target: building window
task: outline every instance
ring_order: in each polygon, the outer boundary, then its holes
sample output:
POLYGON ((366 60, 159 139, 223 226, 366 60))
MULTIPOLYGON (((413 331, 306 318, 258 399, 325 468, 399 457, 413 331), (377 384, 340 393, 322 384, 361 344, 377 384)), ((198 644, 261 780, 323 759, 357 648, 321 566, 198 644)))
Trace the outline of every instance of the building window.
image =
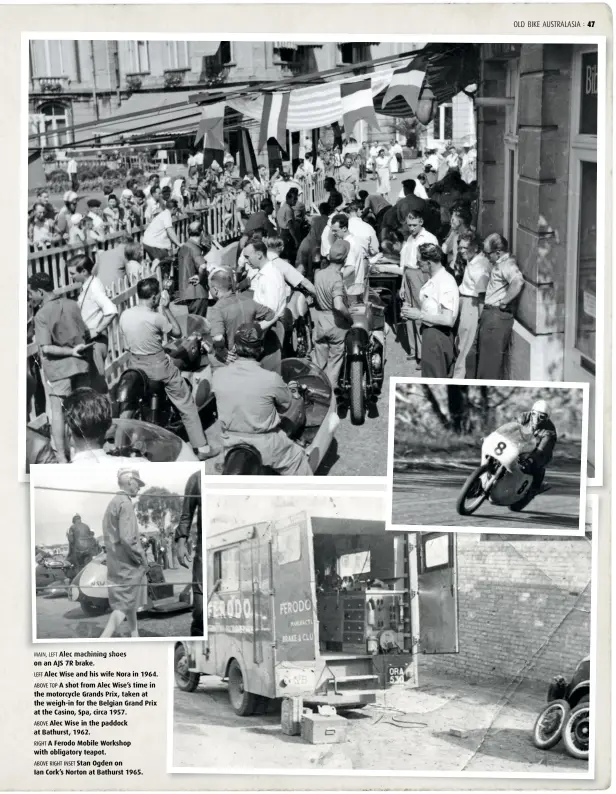
POLYGON ((43 117, 43 130, 41 136, 41 146, 46 147, 53 148, 70 142, 66 129, 70 126, 69 121, 69 110, 61 103, 56 102, 43 105, 38 111, 43 117))
POLYGON ((580 161, 580 182, 578 215, 579 221, 578 231, 577 272, 577 303, 575 337, 575 347, 591 361, 595 363, 596 319, 596 247, 597 225, 597 163, 589 161, 580 161))
POLYGON ((440 105, 437 114, 434 119, 434 139, 440 141, 453 140, 453 108, 451 103, 440 105))
POLYGON ((171 41, 166 43, 167 47, 167 69, 178 69, 189 68, 189 42, 185 41, 171 41))
POLYGON ((229 41, 220 41, 220 47, 218 53, 221 63, 224 65, 232 62, 232 43, 229 41))
POLYGON ((370 58, 370 45, 362 42, 346 42, 338 45, 339 51, 339 61, 340 65, 350 65, 362 62, 370 58))
POLYGON ((30 42, 30 62, 33 77, 60 77, 65 75, 62 47, 63 42, 56 40, 46 40, 30 42))
POLYGON ((129 61, 129 72, 134 73, 145 73, 150 71, 148 43, 147 41, 128 41, 129 61))

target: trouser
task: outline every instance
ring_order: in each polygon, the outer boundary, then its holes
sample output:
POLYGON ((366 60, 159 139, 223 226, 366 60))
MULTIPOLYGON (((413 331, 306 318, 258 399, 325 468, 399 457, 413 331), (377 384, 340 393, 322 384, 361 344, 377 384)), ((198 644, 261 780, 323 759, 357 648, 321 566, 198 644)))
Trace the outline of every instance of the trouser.
POLYGON ((193 605, 191 629, 191 636, 203 637, 204 633, 203 618, 203 573, 202 550, 200 543, 196 550, 193 563, 193 570, 192 574, 193 582, 192 586, 193 596, 193 605))
POLYGON ((72 174, 71 177, 71 188, 73 192, 77 192, 79 187, 79 184, 78 179, 76 174, 72 174))
POLYGON ((479 319, 479 301, 477 297, 460 295, 460 308, 458 324, 457 346, 458 350, 453 375, 454 378, 465 378, 467 370, 466 361, 468 355, 473 345, 477 331, 479 319))
MULTIPOLYGON (((420 308, 421 304, 419 294, 421 289, 429 279, 428 275, 423 273, 419 268, 405 268, 403 278, 403 293, 405 301, 409 303, 412 307, 420 308)), ((422 359, 422 339, 419 322, 414 320, 406 320, 406 326, 408 345, 408 354, 415 357, 418 362, 422 359)))
POLYGON ((159 260, 167 258, 170 256, 170 249, 159 248, 143 244, 144 251, 150 256, 151 260, 159 259, 159 260))
POLYGON ((422 377, 441 378, 450 378, 454 361, 454 332, 450 328, 431 326, 422 326, 422 346, 421 369, 422 377))
POLYGON ((108 339, 106 335, 100 335, 92 340, 94 345, 90 348, 90 374, 91 386, 97 391, 103 394, 108 393, 108 387, 105 375, 106 360, 108 351, 108 339))
POLYGON ((467 376, 487 380, 497 380, 504 379, 506 362, 513 326, 513 312, 506 310, 502 310, 495 306, 485 306, 478 323, 478 328, 474 343, 468 355, 466 364, 467 376))
POLYGON ((132 355, 132 365, 143 371, 149 379, 163 382, 167 395, 180 414, 191 445, 195 448, 205 446, 207 442, 199 417, 198 412, 188 385, 177 368, 163 351, 159 353, 150 355, 132 355))
POLYGON ((263 433, 245 434, 226 431, 222 435, 223 446, 225 450, 242 443, 251 445, 259 452, 264 466, 271 468, 281 475, 294 476, 312 476, 313 472, 310 467, 306 453, 301 447, 290 439, 282 429, 276 429, 269 432, 263 433))
POLYGON ((395 154, 398 165, 398 168, 399 172, 403 172, 403 158, 401 154, 395 154))
POLYGON ((333 389, 337 389, 344 356, 344 345, 348 326, 341 321, 337 321, 336 317, 333 312, 316 310, 315 315, 314 344, 314 361, 317 366, 326 372, 333 389))

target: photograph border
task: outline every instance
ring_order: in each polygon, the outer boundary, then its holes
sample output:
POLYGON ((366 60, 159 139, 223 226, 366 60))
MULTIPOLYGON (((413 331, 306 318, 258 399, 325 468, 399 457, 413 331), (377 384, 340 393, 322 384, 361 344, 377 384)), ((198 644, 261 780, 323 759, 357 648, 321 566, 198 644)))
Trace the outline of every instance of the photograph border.
MULTIPOLYGON (((30 560, 31 570, 30 593, 32 597, 30 642, 35 645, 76 644, 94 643, 95 646, 118 643, 123 645, 128 644, 157 643, 164 642, 172 644, 176 641, 195 641, 194 637, 188 636, 155 637, 141 636, 136 638, 128 637, 111 637, 107 638, 97 637, 84 638, 80 637, 73 638, 41 639, 37 637, 37 602, 35 572, 36 567, 35 552, 36 543, 35 524, 35 491, 37 486, 31 481, 29 489, 30 541, 30 560)), ((193 465, 194 470, 200 471, 202 524, 201 528, 202 538, 202 548, 205 549, 203 527, 204 503, 204 470, 202 465, 193 465)), ((176 462, 148 464, 158 466, 162 465, 169 466, 179 463, 185 466, 200 463, 196 461, 180 461, 176 462)), ((35 471, 34 482, 37 478, 36 471, 46 468, 46 464, 35 464, 35 471)), ((97 471, 95 466, 80 467, 80 471, 97 471)), ((187 570, 192 578, 192 565, 194 558, 194 553, 191 557, 190 566, 187 570)), ((204 620, 204 637, 195 640, 201 641, 207 638, 207 628, 204 620)), ((192 612, 192 605, 190 610, 186 610, 187 615, 192 612)), ((204 570, 204 589, 206 584, 204 570)))
MULTIPOLYGON (((463 779, 500 780, 558 781, 595 780, 597 746, 594 734, 596 722, 596 680, 597 658, 596 650, 597 638, 597 587, 598 495, 591 495, 593 533, 589 541, 591 545, 591 605, 590 628, 591 684, 591 702, 594 716, 592 722, 592 737, 594 752, 588 760, 588 770, 584 772, 534 774, 518 772, 496 774, 489 772, 452 772, 417 770, 353 770, 336 768, 328 769, 287 769, 255 768, 249 769, 227 768, 215 769, 203 767, 178 767, 174 765, 174 697, 175 691, 174 652, 176 643, 170 644, 168 655, 169 673, 168 680, 166 773, 176 775, 204 775, 209 777, 227 775, 249 776, 302 777, 308 775, 320 778, 338 776, 350 778, 364 777, 369 778, 387 777, 396 778, 463 779)), ((387 503, 386 494, 377 492, 369 493, 364 492, 338 491, 333 488, 298 490, 281 487, 264 491, 260 489, 208 488, 207 495, 230 495, 234 493, 246 496, 321 496, 324 492, 329 496, 345 496, 355 498, 363 498, 379 496, 387 503)), ((207 500, 202 503, 204 551, 207 547, 206 519, 207 509, 207 500)), ((452 528, 443 528, 448 532, 452 533, 452 528)), ((413 532, 423 531, 414 528, 413 532)))
POLYGON ((457 532, 469 534, 490 534, 568 537, 577 537, 585 534, 587 487, 588 430, 589 420, 589 384, 576 382, 490 380, 443 378, 393 377, 390 384, 387 462, 387 492, 388 508, 386 529, 390 531, 417 532, 457 532), (397 387, 404 384, 434 385, 447 386, 451 385, 496 386, 515 387, 529 389, 533 388, 556 389, 578 389, 582 391, 582 421, 579 525, 577 530, 536 529, 523 527, 508 529, 497 527, 463 527, 420 524, 416 525, 398 524, 393 523, 394 434, 395 424, 395 400, 397 387))
MULTIPOLYGON (((27 233, 28 173, 27 169, 29 41, 46 39, 53 40, 130 40, 131 32, 105 31, 86 32, 68 31, 40 31, 26 30, 21 32, 20 103, 21 107, 19 124, 21 144, 19 154, 20 194, 19 248, 18 351, 18 418, 17 468, 19 482, 29 482, 29 477, 26 471, 26 429, 29 420, 26 411, 27 287, 27 233)), ((606 157, 607 141, 613 129, 607 118, 607 95, 611 88, 607 71, 607 35, 598 35, 458 34, 400 34, 370 33, 381 41, 419 43, 435 42, 488 43, 495 42, 569 44, 592 44, 597 46, 599 75, 605 75, 605 89, 598 99, 597 167, 604 175, 597 190, 597 295, 601 294, 597 319, 597 328, 603 328, 607 305, 605 285, 607 224, 606 204, 607 190, 606 157)), ((595 371, 595 476, 587 481, 590 486, 603 485, 604 443, 605 369, 608 365, 603 335, 596 334, 597 365, 595 371)), ((232 40, 243 41, 261 40, 268 41, 285 37, 298 42, 320 39, 325 42, 338 41, 341 34, 323 33, 244 33, 234 32, 232 40)), ((217 40, 215 32, 203 33, 140 33, 143 39, 200 41, 217 40)), ((338 478, 334 476, 325 478, 335 486, 336 482, 349 479, 361 486, 360 477, 338 478)), ((362 41, 368 34, 344 33, 345 38, 350 41, 362 41)), ((373 481, 380 478, 363 478, 373 481)))

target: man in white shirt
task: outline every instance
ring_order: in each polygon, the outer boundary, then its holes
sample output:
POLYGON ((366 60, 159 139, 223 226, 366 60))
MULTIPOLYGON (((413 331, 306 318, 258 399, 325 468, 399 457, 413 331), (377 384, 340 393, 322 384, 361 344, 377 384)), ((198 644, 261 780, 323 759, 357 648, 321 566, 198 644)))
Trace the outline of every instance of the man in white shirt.
MULTIPOLYGON (((419 292, 428 279, 427 275, 420 269, 418 261, 418 246, 424 243, 438 244, 438 239, 424 228, 424 219, 422 213, 418 210, 412 210, 407 216, 406 222, 409 229, 409 236, 401 250, 400 257, 400 264, 403 270, 401 297, 410 307, 418 307, 420 303, 419 292)), ((414 359, 419 365, 421 359, 421 337, 419 328, 414 320, 408 319, 406 325, 408 344, 408 360, 414 359)))
POLYGON ((75 269, 77 273, 85 275, 86 277, 77 301, 81 311, 82 318, 89 332, 89 341, 92 345, 92 361, 96 372, 91 373, 92 385, 99 391, 105 394, 108 390, 105 377, 105 368, 108 349, 108 328, 118 313, 118 308, 108 296, 104 285, 94 272, 95 266, 93 260, 85 254, 75 257, 70 263, 70 267, 75 269))
POLYGON ((92 227, 91 229, 93 240, 102 241, 105 235, 105 223, 102 216, 101 201, 98 199, 91 199, 87 201, 88 212, 86 217, 90 219, 92 227))
POLYGON ((438 172, 441 162, 437 149, 427 149, 426 152, 428 156, 424 162, 424 166, 430 166, 433 171, 438 172))
MULTIPOLYGON (((322 254, 328 257, 332 242, 337 239, 343 240, 349 244, 349 252, 342 270, 342 276, 345 289, 354 284, 364 285, 367 276, 366 257, 361 243, 349 230, 349 219, 347 215, 342 213, 337 213, 331 219, 331 239, 328 235, 326 246, 327 254, 323 254, 323 241, 322 245, 322 254)), ((322 242, 328 231, 327 226, 323 233, 322 242)))
POLYGON ((348 222, 348 228, 351 235, 357 239, 361 246, 366 258, 374 257, 379 252, 379 245, 377 236, 373 226, 362 220, 361 215, 362 208, 360 203, 353 202, 347 206, 348 222))
POLYGON ((71 156, 67 163, 67 173, 71 181, 71 188, 74 192, 78 190, 77 167, 77 162, 73 156, 71 156))
POLYGON ((271 328, 266 333, 264 341, 265 356, 261 364, 265 369, 279 371, 280 367, 282 345, 284 340, 285 330, 282 317, 286 307, 287 299, 286 284, 283 276, 267 255, 267 247, 261 240, 247 243, 242 253, 251 269, 255 272, 251 276, 251 287, 254 301, 272 310, 275 318, 271 328))
POLYGON ((403 168, 403 149, 400 143, 396 140, 393 144, 391 148, 391 153, 394 154, 397 161, 398 167, 398 172, 402 173, 404 169, 403 168))
POLYGON ((175 233, 173 226, 173 218, 178 208, 178 203, 176 199, 171 199, 166 203, 166 208, 155 216, 151 221, 144 232, 143 241, 144 249, 148 254, 152 260, 167 257, 171 254, 173 244, 179 248, 181 244, 175 233))
POLYGON ((485 295, 492 268, 492 264, 482 250, 481 241, 474 231, 467 230, 460 233, 457 240, 458 252, 465 264, 462 281, 459 287, 460 297, 460 311, 457 335, 457 357, 453 374, 453 378, 465 378, 467 373, 466 360, 476 336, 480 317, 483 310, 485 295))
POLYGON ((442 252, 438 244, 424 243, 419 246, 418 259, 421 269, 429 278, 420 290, 418 306, 413 307, 405 305, 402 310, 402 315, 408 320, 421 323, 422 346, 421 377, 442 378, 451 377, 454 361, 454 326, 459 312, 459 293, 455 278, 442 266, 442 252))
POLYGON ((298 201, 302 201, 303 197, 303 192, 301 184, 290 176, 290 172, 287 169, 283 170, 281 178, 271 185, 271 195, 273 200, 278 204, 282 204, 286 201, 286 196, 289 190, 294 187, 298 189, 298 201))

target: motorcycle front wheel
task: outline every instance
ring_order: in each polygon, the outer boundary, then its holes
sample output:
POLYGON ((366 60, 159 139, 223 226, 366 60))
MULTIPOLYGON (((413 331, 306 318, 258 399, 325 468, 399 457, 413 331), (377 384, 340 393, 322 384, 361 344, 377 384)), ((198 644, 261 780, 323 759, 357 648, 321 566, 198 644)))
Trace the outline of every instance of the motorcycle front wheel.
POLYGON ((362 425, 365 420, 364 372, 362 360, 353 360, 350 364, 350 411, 352 424, 357 425, 362 425))
POLYGON ((466 480, 456 501, 456 509, 458 513, 463 516, 471 516, 481 505, 489 495, 483 489, 481 482, 481 476, 489 470, 489 464, 484 464, 474 470, 466 480))

